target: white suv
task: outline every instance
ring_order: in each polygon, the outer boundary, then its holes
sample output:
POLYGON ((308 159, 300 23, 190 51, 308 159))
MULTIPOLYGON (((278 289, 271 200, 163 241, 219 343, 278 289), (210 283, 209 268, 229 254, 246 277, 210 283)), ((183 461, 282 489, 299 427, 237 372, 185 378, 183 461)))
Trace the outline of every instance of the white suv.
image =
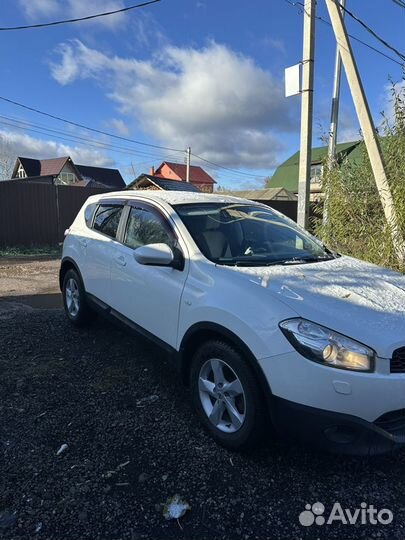
POLYGON ((381 453, 405 445, 405 276, 332 252, 286 217, 267 206, 234 197, 184 192, 146 191, 126 191, 89 197, 66 235, 60 272, 60 281, 67 317, 78 326, 88 321, 95 310, 100 310, 154 340, 170 353, 179 370, 182 381, 189 385, 195 409, 205 427, 216 440, 229 448, 240 448, 254 444, 273 427, 287 434, 346 453, 381 453))

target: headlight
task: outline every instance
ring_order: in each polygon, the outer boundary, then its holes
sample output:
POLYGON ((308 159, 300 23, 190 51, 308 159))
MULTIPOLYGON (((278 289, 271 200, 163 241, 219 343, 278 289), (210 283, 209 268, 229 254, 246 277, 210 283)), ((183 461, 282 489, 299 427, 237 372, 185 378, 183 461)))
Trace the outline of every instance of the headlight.
POLYGON ((308 359, 333 367, 358 371, 372 371, 374 367, 374 358, 375 354, 373 350, 358 342, 322 326, 300 318, 285 320, 279 324, 280 328, 286 337, 298 352, 308 359))

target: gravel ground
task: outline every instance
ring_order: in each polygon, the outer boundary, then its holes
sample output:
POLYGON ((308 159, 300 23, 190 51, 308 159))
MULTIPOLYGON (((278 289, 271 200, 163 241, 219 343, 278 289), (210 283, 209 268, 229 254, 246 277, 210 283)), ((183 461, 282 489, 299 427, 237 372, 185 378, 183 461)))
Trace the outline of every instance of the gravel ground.
POLYGON ((50 257, 37 258, 28 256, 11 258, 0 257, 0 297, 6 297, 37 307, 61 307, 61 300, 59 292, 58 275, 60 263, 59 259, 50 257))
POLYGON ((174 370, 158 349, 99 318, 87 331, 71 328, 60 309, 41 310, 3 298, 0 302, 0 537, 6 539, 30 538, 64 540, 173 539, 213 540, 218 539, 345 539, 376 538, 404 539, 404 498, 405 454, 368 459, 326 455, 294 445, 270 442, 250 456, 230 452, 216 445, 200 428, 190 408, 188 394, 177 382, 174 370), (297 518, 307 504, 320 501, 329 509, 336 500, 345 508, 359 508, 362 502, 394 511, 392 525, 354 526, 338 524, 302 527, 297 518), (179 522, 164 520, 162 503, 175 494, 180 494, 192 507, 179 522), (69 445, 61 455, 55 455, 62 444, 69 445))

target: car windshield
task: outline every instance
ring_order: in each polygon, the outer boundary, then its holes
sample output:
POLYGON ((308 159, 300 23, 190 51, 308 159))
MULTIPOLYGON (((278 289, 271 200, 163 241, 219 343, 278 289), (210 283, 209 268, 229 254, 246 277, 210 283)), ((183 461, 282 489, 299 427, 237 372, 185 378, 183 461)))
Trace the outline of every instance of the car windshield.
POLYGON ((210 260, 218 264, 242 266, 263 266, 275 264, 304 264, 318 262, 336 257, 314 238, 296 225, 291 220, 276 213, 264 206, 244 204, 231 204, 225 203, 207 203, 179 204, 174 207, 202 253, 210 260))

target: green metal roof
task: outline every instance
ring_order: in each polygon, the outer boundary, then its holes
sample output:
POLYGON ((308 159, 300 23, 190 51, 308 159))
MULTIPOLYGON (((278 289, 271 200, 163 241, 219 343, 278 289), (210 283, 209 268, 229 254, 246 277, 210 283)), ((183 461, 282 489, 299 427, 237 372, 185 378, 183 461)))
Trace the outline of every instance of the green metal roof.
MULTIPOLYGON (((283 187, 288 190, 296 193, 298 190, 299 164, 300 152, 298 151, 278 167, 268 184, 268 188, 283 187)), ((361 154, 359 146, 362 141, 353 141, 355 142, 341 143, 336 145, 337 160, 343 160, 346 156, 353 160, 360 159, 360 154, 361 154)), ((322 147, 317 147, 312 149, 311 160, 311 164, 322 163, 327 156, 328 146, 324 146, 322 147)))
POLYGON ((284 188, 265 188, 267 189, 255 190, 248 190, 228 191, 220 192, 225 194, 243 198, 257 201, 264 200, 289 200, 296 201, 297 197, 293 192, 288 191, 284 188))

